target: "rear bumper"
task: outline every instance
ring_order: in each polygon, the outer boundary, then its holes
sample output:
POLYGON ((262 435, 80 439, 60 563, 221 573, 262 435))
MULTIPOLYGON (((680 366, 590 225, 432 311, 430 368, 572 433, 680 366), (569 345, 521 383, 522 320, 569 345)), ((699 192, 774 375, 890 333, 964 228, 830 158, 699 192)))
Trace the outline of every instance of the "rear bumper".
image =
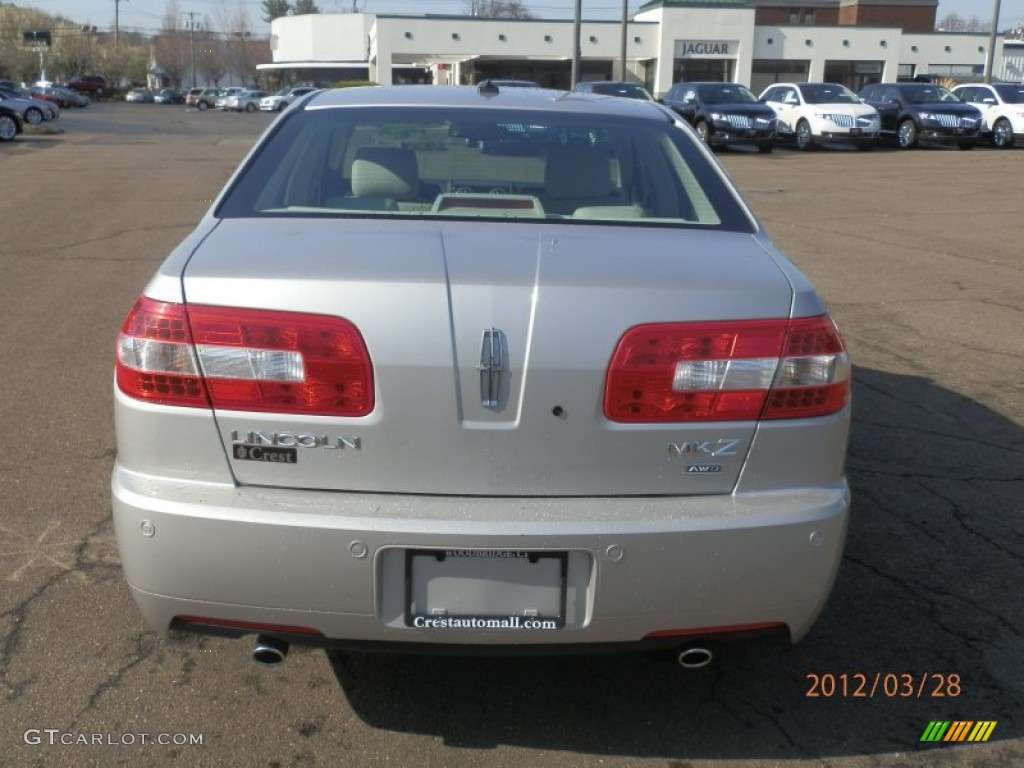
POLYGON ((828 487, 725 496, 677 498, 469 498, 298 491, 186 483, 130 473, 117 466, 112 479, 114 522, 124 570, 133 595, 148 623, 161 634, 182 617, 299 628, 305 640, 321 645, 374 644, 421 646, 573 646, 603 644, 638 644, 680 631, 782 623, 794 641, 806 634, 828 597, 842 555, 850 499, 845 481, 828 487), (426 629, 404 626, 404 553, 407 548, 489 549, 569 552, 568 605, 565 627, 555 630, 426 629))

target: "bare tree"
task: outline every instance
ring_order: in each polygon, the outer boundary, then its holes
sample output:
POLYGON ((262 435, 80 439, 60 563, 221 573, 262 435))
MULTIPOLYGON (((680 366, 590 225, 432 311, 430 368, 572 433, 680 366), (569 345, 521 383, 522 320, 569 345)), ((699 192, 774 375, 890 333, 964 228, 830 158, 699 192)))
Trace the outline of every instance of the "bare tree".
POLYGON ((254 56, 255 46, 251 19, 247 6, 240 1, 230 7, 225 0, 222 0, 217 9, 218 25, 224 40, 224 51, 226 68, 242 86, 247 86, 256 80, 254 56))
POLYGON ((937 31, 956 32, 963 32, 965 22, 957 13, 951 12, 938 21, 936 27, 937 31))
POLYGON ((987 32, 991 29, 991 25, 980 20, 978 16, 973 16, 964 23, 964 31, 972 33, 983 33, 987 32))
POLYGON ((101 71, 105 74, 109 82, 116 87, 126 84, 135 85, 145 85, 149 68, 150 54, 149 41, 141 36, 121 33, 119 45, 115 46, 112 39, 105 41, 99 50, 101 71))
POLYGON ((468 14, 472 16, 492 18, 525 19, 535 18, 523 4, 522 0, 466 0, 468 14))
MULTIPOLYGON (((5 5, 0 7, 0 78, 29 81, 39 75, 39 55, 26 49, 23 44, 22 31, 40 29, 52 29, 57 20, 48 14, 31 9, 5 5)), ((44 56, 44 60, 49 63, 49 51, 44 56)))
POLYGON ((292 15, 317 14, 321 13, 321 9, 317 5, 315 0, 295 0, 292 10, 292 15))
POLYGON ((190 68, 191 54, 189 37, 181 28, 181 13, 177 0, 167 0, 161 30, 154 39, 154 55, 157 65, 163 68, 175 88, 180 88, 185 77, 190 68))
POLYGON ((196 36, 196 56, 197 66, 205 81, 219 87, 221 81, 228 72, 228 68, 224 42, 212 30, 209 18, 204 18, 204 30, 196 36))

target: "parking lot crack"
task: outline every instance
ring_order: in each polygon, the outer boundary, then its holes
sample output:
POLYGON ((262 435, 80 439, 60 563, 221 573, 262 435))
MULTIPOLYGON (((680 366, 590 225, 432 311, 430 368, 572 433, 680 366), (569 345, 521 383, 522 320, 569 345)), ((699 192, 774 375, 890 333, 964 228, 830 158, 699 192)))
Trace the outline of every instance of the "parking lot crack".
POLYGON ((931 621, 938 627, 966 644, 992 646, 996 643, 991 637, 973 635, 951 626, 940 618, 940 609, 944 607, 936 598, 941 598, 962 604, 968 609, 992 618, 1016 637, 1021 637, 1018 629, 997 612, 984 607, 976 601, 954 593, 934 583, 924 584, 892 574, 848 552, 843 557, 844 561, 853 563, 869 571, 875 575, 896 585, 901 589, 909 593, 927 608, 927 612, 931 621))
MULTIPOLYGON (((970 534, 979 538, 992 547, 1013 559, 1019 561, 1024 561, 1024 554, 1010 549, 1000 541, 986 534, 968 523, 968 515, 957 501, 920 480, 916 480, 916 484, 924 491, 946 503, 949 507, 954 518, 964 530, 970 534)), ((975 482, 980 478, 966 478, 965 482, 975 482)), ((1020 482, 1022 478, 1014 478, 1014 482, 1020 482)), ((1019 540, 1015 537, 1006 537, 1010 540, 1019 540)))
POLYGON ((11 627, 7 634, 0 639, 0 688, 9 702, 19 698, 29 685, 26 681, 11 683, 11 669, 16 655, 21 647, 27 619, 35 602, 68 577, 86 571, 93 566, 83 561, 85 550, 109 522, 109 517, 105 515, 93 527, 71 550, 71 564, 67 565, 50 557, 50 561, 59 567, 58 571, 42 581, 40 585, 13 607, 0 615, 0 619, 10 621, 11 627))
POLYGON ((161 647, 160 641, 154 633, 146 631, 135 635, 133 639, 133 648, 125 662, 111 673, 92 691, 83 707, 76 713, 67 729, 74 730, 80 718, 94 707, 105 694, 119 687, 123 679, 129 672, 148 658, 161 647))

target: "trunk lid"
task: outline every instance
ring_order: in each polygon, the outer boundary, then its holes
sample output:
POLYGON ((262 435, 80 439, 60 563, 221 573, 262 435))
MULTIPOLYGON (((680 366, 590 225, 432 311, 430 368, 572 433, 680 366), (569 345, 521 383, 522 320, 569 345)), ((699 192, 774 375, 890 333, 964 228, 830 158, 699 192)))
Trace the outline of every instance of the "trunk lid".
POLYGON ((421 221, 223 220, 198 248, 183 273, 186 302, 334 315, 352 321, 363 335, 373 364, 376 406, 368 417, 350 418, 217 411, 217 426, 237 480, 243 484, 375 492, 520 496, 600 496, 728 493, 734 487, 757 423, 613 424, 602 415, 606 369, 618 341, 629 328, 645 323, 789 317, 794 296, 789 280, 752 235, 647 228, 421 221), (296 461, 285 465, 237 458, 236 445, 296 445, 296 461), (717 467, 705 473, 686 469, 696 463, 717 467), (489 357, 493 370, 480 370, 489 357))

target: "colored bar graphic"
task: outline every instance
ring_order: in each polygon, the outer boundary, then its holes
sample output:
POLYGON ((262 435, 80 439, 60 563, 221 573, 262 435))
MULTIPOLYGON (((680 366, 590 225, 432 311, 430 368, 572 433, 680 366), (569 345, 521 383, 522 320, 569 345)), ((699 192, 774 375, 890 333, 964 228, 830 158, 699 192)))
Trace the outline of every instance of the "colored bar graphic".
POLYGON ((920 739, 923 742, 965 742, 984 742, 988 741, 998 721, 930 721, 920 739))
POLYGON ((996 725, 996 721, 979 721, 970 735, 967 740, 974 742, 983 742, 988 741, 996 725))
POLYGON ((963 741, 970 729, 973 725, 973 721, 954 721, 952 724, 943 741, 949 741, 956 742, 963 741))
POLYGON ((931 721, 925 731, 920 740, 930 742, 940 741, 951 723, 947 721, 931 721))

